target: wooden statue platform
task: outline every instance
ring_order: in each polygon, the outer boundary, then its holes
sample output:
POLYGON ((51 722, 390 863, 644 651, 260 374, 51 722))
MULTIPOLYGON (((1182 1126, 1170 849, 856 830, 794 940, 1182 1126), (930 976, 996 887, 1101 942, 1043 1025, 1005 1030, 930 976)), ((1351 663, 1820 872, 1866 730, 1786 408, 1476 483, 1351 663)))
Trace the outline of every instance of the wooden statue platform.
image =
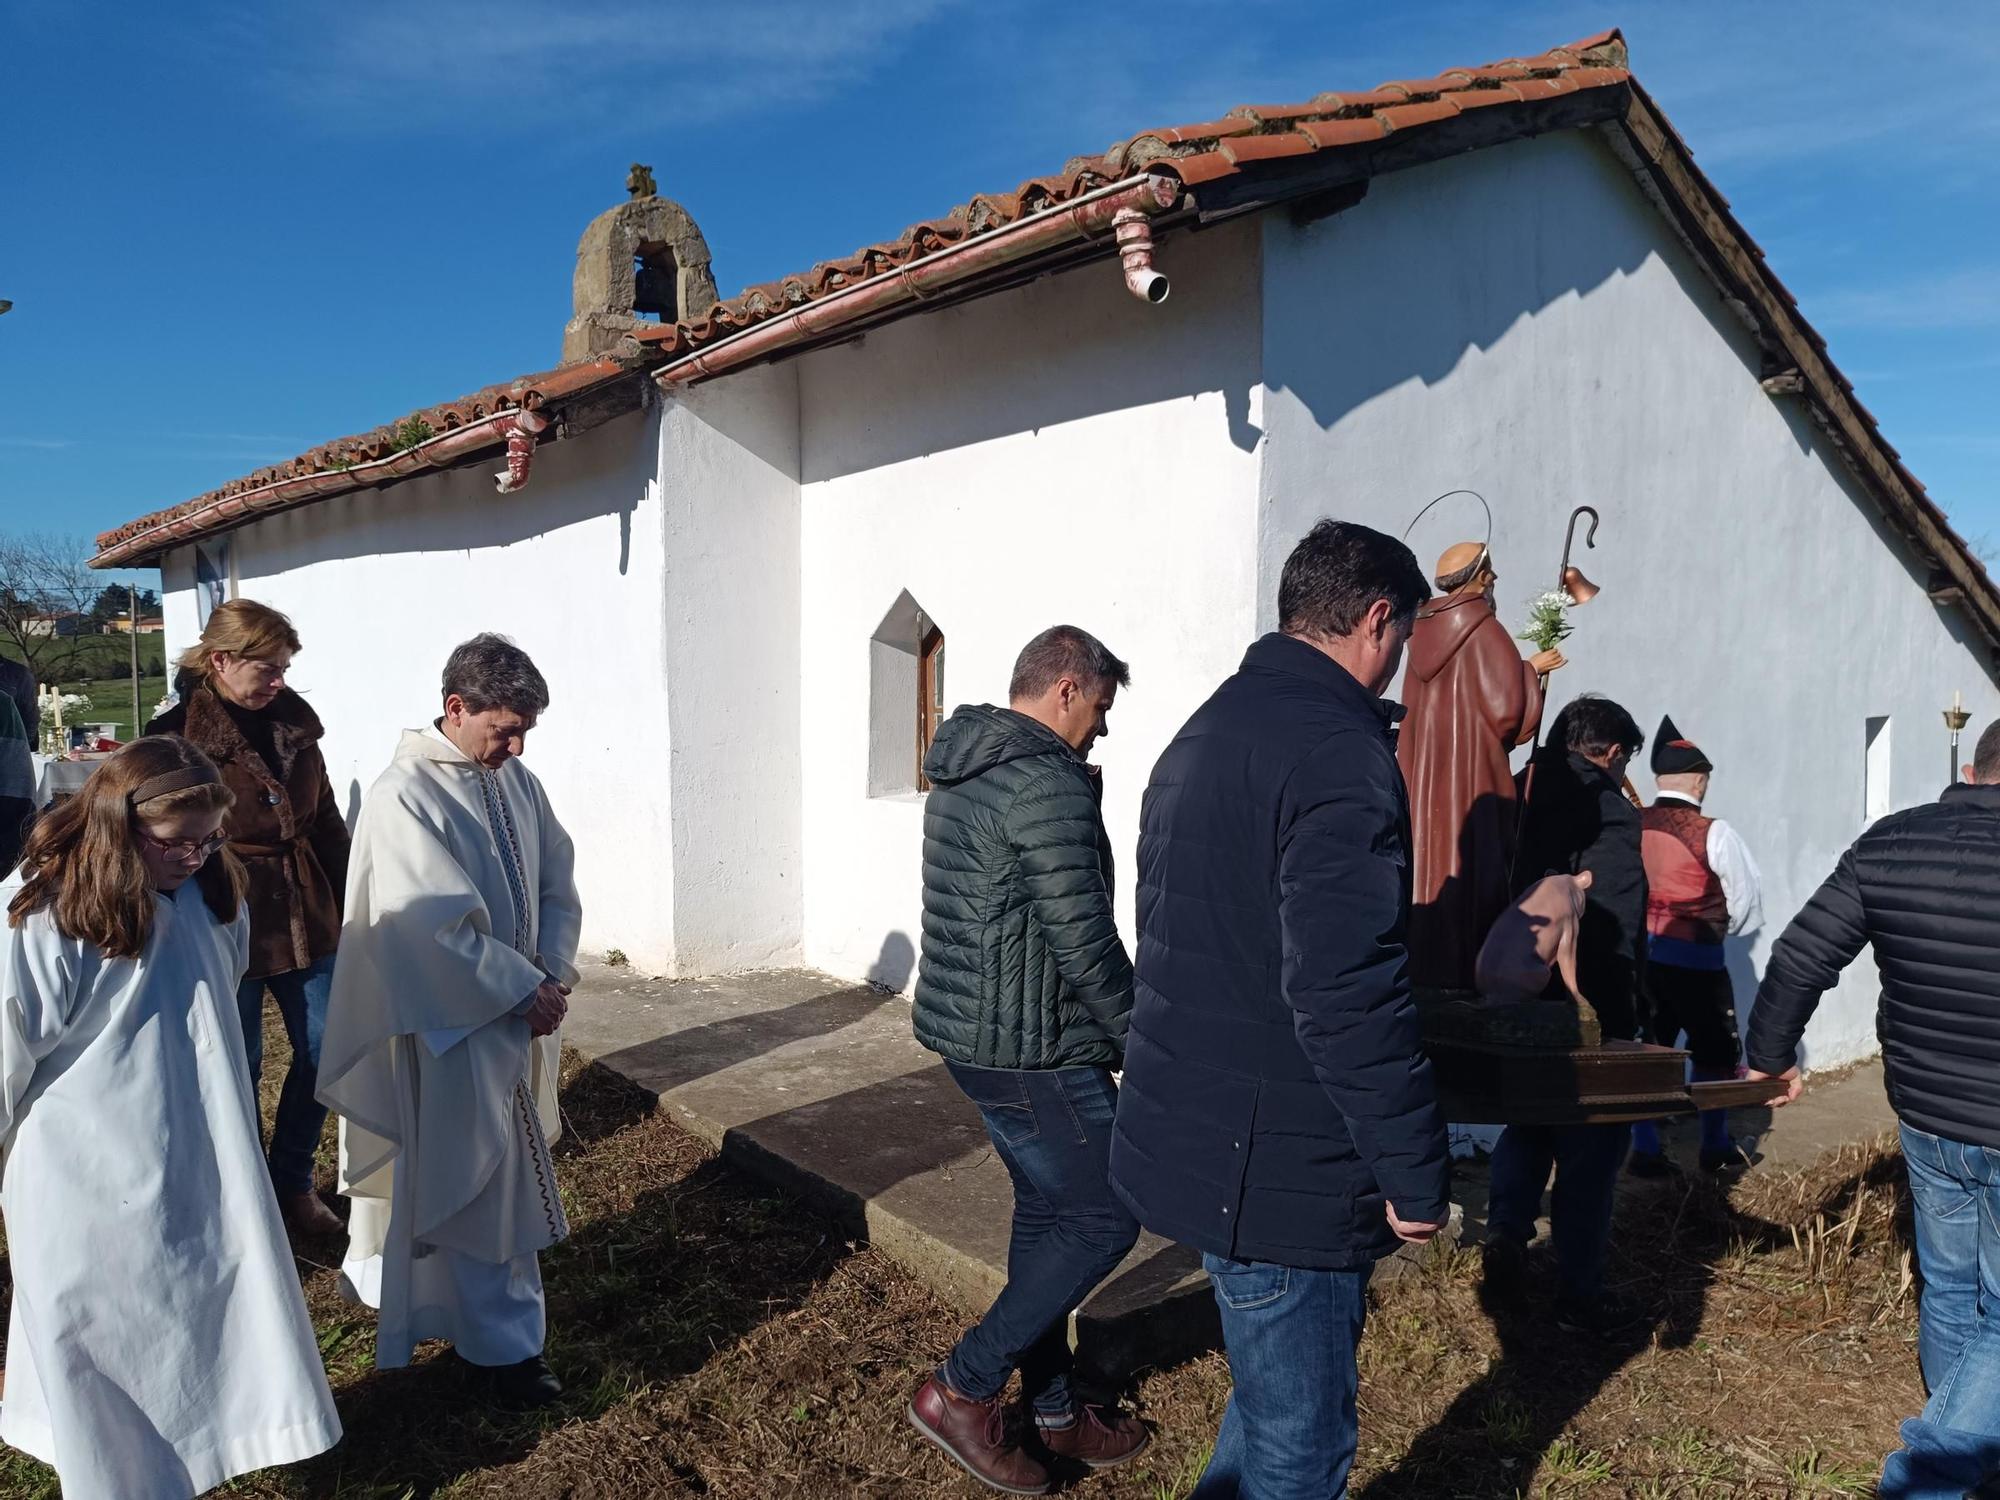
POLYGON ((1688 1055, 1684 1050, 1630 1041, 1600 1040, 1595 1017, 1565 1002, 1544 1000, 1489 1004, 1464 995, 1419 994, 1418 1009, 1445 1116, 1459 1124, 1550 1124, 1630 1122, 1768 1102, 1786 1089, 1780 1080, 1688 1083, 1688 1055))

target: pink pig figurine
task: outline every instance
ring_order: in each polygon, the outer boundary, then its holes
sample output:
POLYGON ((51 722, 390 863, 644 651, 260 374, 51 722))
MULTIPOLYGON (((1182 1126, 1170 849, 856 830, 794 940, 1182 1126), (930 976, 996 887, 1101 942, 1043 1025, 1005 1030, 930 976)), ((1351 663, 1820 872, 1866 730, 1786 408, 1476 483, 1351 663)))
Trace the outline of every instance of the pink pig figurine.
POLYGON ((1550 970, 1554 967, 1579 1009, 1589 1005, 1578 989, 1576 973, 1577 938, 1592 877, 1588 870, 1578 875, 1552 874, 1535 883, 1495 920, 1477 956, 1474 981, 1485 1000, 1517 1000, 1538 998, 1547 986, 1550 970))

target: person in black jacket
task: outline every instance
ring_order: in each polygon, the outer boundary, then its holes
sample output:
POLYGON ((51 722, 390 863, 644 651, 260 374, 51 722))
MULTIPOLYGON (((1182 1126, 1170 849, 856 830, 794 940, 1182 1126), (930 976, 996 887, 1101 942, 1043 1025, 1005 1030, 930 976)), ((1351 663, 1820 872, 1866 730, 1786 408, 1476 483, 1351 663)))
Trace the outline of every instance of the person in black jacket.
POLYGON ((39 689, 35 673, 29 665, 0 657, 0 692, 12 700, 19 713, 31 747, 38 747, 40 742, 39 689))
MULTIPOLYGON (((1592 874, 1576 945, 1579 990, 1596 1010, 1605 1040, 1636 1040, 1642 1026, 1639 1005, 1647 900, 1640 811, 1624 792, 1626 768, 1645 740, 1631 714, 1609 699, 1585 695, 1564 706, 1531 766, 1515 885, 1518 892, 1551 873, 1592 874)), ((1507 1126, 1493 1150, 1485 1274, 1496 1291, 1510 1291, 1520 1280, 1523 1259, 1553 1167, 1550 1226, 1561 1277, 1556 1321, 1571 1331, 1611 1332, 1620 1314, 1603 1296, 1602 1284, 1616 1180, 1630 1143, 1629 1124, 1507 1126)))
POLYGON ((1410 818, 1392 732, 1401 710, 1382 701, 1429 585, 1407 546, 1362 526, 1322 520, 1294 549, 1280 577, 1279 631, 1253 643, 1240 667, 1189 720, 1159 760, 1144 797, 1138 860, 1138 953, 1135 1001, 1111 1154, 1112 1187, 1146 1227, 1200 1249, 1220 1308, 1234 1387, 1199 1493, 1276 1500, 1343 1495, 1356 1444, 1357 1346, 1370 1267, 1401 1241, 1425 1241, 1447 1220, 1447 1140, 1413 1006, 1404 940, 1411 898, 1410 818))
POLYGON ((1052 1484, 1048 1465, 1007 1438, 1000 1394, 1017 1367, 1038 1444, 1048 1457, 1104 1468, 1138 1456, 1151 1436, 1134 1417, 1076 1401, 1070 1378, 1069 1315, 1132 1249, 1139 1227, 1107 1187, 1106 1160, 1132 994, 1132 969, 1113 917, 1111 860, 1099 809, 1099 781, 1087 758, 1129 669, 1089 633, 1059 625, 1031 640, 1014 667, 1008 708, 962 706, 941 726, 925 757, 924 919, 914 1013, 916 1039, 942 1056, 954 1081, 980 1109, 995 1151, 1013 1177, 1015 1200, 1008 1282, 989 1310, 918 1390, 906 1413, 913 1426, 984 1484, 1011 1493, 1042 1493, 1052 1484))
POLYGON ((2000 1260, 2000 721, 1984 729, 1962 783, 1948 787, 1939 800, 1881 818, 1863 833, 1776 942, 1752 1011, 1746 1047, 1750 1077, 1790 1080, 1780 1105, 1798 1096, 1798 1047, 1820 998, 1864 947, 1872 947, 1881 985, 1877 1022, 1887 1093, 1897 1116, 1914 1209, 1916 1248, 1924 1284, 1920 1309, 1919 1360, 1931 1398, 1920 1420, 1903 1428, 1911 1452, 1891 1456, 1881 1494, 1936 1493, 1917 1484, 1926 1467, 1971 1456, 1973 1479, 1948 1471, 1954 1494, 2000 1472, 2000 1291, 1991 1278, 2000 1260))

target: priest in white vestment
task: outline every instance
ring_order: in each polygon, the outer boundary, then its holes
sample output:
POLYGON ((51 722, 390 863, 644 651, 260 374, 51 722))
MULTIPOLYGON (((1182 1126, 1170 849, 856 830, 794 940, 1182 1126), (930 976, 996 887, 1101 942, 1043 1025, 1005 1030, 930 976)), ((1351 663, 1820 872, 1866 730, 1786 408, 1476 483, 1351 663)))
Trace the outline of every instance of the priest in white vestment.
POLYGON ((350 1296, 379 1310, 377 1365, 403 1367, 419 1341, 442 1338, 487 1378, 496 1401, 511 1406, 545 1405, 562 1391, 544 1359, 545 1309, 537 1254, 568 1235, 549 1150, 561 1130, 557 1101, 559 1037, 581 924, 571 845, 539 782, 517 757, 548 699, 546 683, 525 653, 504 638, 484 634, 455 649, 444 672, 442 716, 426 729, 405 731, 392 763, 366 795, 354 833, 343 928, 320 1064, 320 1099, 341 1117, 340 1188, 353 1205, 342 1284, 350 1296))

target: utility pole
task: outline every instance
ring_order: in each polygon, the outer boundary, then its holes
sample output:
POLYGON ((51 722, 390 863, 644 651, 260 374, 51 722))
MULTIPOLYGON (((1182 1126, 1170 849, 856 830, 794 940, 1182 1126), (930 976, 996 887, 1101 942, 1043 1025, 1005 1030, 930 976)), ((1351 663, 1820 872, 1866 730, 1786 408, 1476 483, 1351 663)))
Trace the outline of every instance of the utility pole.
POLYGON ((132 705, 133 710, 132 739, 140 736, 144 722, 141 716, 141 699, 139 645, 140 624, 136 602, 136 587, 128 582, 128 598, 130 629, 130 657, 132 705))

